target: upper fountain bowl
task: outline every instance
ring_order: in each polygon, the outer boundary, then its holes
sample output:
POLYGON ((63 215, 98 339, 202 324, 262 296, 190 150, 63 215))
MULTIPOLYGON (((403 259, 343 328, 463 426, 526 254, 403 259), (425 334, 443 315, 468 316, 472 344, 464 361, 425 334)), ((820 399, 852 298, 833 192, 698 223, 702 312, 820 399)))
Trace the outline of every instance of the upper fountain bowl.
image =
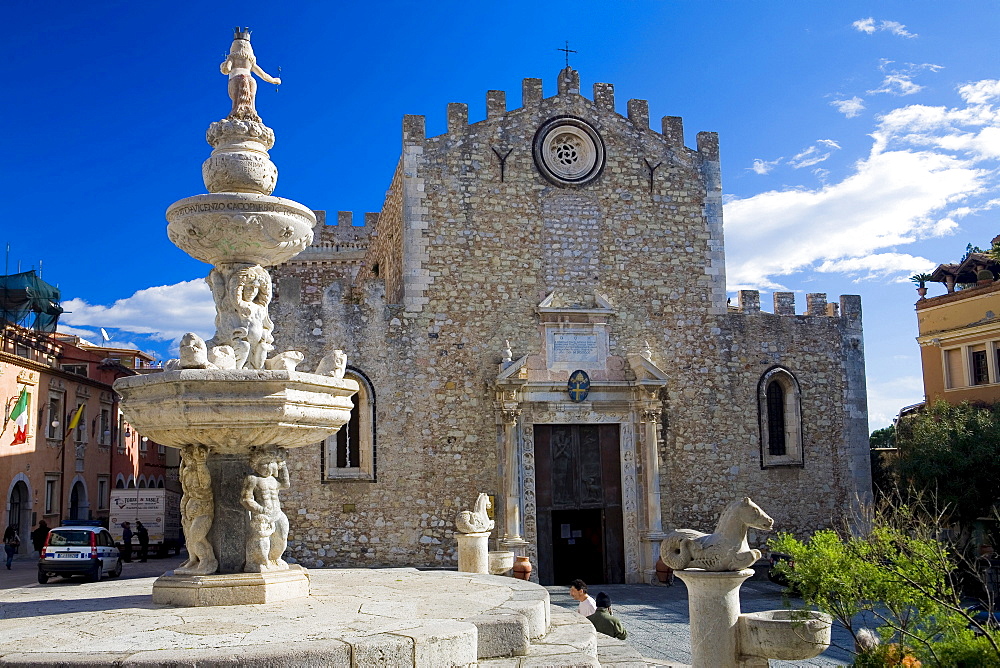
POLYGON ((160 444, 176 447, 192 444, 206 445, 219 453, 246 453, 251 446, 275 445, 290 448, 313 445, 322 441, 348 422, 353 404, 351 396, 359 390, 355 380, 294 371, 252 370, 184 369, 118 379, 113 387, 123 396, 122 408, 126 418, 139 432, 160 444))
POLYGON ((227 263, 244 263, 271 266, 287 261, 309 246, 313 239, 313 228, 316 224, 315 214, 308 208, 292 200, 253 193, 228 193, 202 194, 177 201, 168 208, 166 215, 168 221, 167 234, 172 242, 191 256, 214 266, 227 263))

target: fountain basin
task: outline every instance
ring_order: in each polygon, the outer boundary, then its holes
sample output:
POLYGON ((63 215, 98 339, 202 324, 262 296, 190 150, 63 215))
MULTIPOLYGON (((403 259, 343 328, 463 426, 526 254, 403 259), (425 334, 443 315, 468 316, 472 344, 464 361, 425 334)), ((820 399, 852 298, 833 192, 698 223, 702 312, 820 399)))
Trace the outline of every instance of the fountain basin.
POLYGON ((244 263, 268 266, 279 264, 286 261, 308 247, 312 240, 316 217, 310 209, 291 200, 254 193, 227 192, 214 194, 203 194, 179 200, 170 206, 166 212, 168 238, 177 246, 194 258, 213 265, 229 263, 244 263))
POLYGON ((758 612, 741 614, 738 620, 738 630, 740 653, 746 656, 783 660, 805 660, 819 655, 829 647, 831 640, 832 619, 830 615, 816 611, 771 610, 758 612))
POLYGON ((122 407, 126 419, 144 435, 158 443, 175 447, 195 444, 208 446, 217 454, 246 454, 250 447, 272 445, 290 448, 316 445, 348 422, 353 404, 350 397, 360 389, 356 381, 315 374, 278 370, 252 370, 184 369, 119 379, 113 387, 123 396, 122 407))

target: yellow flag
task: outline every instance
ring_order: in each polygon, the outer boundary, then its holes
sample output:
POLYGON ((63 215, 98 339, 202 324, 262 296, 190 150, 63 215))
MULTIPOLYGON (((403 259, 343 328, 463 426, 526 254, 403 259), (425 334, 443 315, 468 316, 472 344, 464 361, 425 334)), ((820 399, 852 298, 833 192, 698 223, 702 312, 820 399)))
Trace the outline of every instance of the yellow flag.
POLYGON ((84 408, 84 404, 81 404, 78 408, 70 422, 67 431, 71 431, 77 427, 81 419, 84 408))

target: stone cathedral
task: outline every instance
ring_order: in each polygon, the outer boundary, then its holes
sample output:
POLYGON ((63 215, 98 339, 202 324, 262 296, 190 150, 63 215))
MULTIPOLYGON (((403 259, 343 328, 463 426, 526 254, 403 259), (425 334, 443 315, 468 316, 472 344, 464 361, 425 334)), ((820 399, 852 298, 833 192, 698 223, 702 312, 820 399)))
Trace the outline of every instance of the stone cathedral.
POLYGON ((711 531, 720 511, 735 497, 749 495, 772 515, 778 530, 805 532, 838 524, 871 495, 860 297, 808 294, 799 314, 792 293, 774 293, 771 312, 762 310, 757 291, 741 291, 734 306, 727 299, 718 136, 699 132, 694 149, 685 146, 681 117, 664 116, 660 131, 651 130, 646 100, 628 100, 626 117, 616 112, 613 85, 597 82, 590 98, 581 93, 578 71, 561 70, 556 95, 544 98, 541 79, 524 79, 521 108, 509 109, 503 91, 488 91, 486 119, 470 124, 466 104, 448 104, 446 134, 426 137, 423 116, 403 116, 401 155, 381 210, 358 219, 344 211, 331 221, 322 211, 312 246, 276 270, 276 298, 272 306, 277 348, 305 351, 305 369, 338 348, 348 355, 348 374, 360 384, 351 423, 326 442, 288 453, 293 483, 282 499, 291 523, 289 554, 306 566, 455 566, 455 516, 484 492, 491 496, 496 523, 490 546, 528 556, 542 584, 563 584, 578 576, 589 583, 650 582, 664 532, 680 527, 711 531))

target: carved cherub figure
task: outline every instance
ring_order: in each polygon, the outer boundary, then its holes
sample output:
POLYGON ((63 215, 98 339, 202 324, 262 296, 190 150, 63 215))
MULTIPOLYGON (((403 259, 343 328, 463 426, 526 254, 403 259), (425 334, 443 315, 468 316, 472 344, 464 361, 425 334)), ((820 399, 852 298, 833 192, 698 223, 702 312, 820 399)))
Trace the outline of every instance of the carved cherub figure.
POLYGON ((212 574, 218 569, 218 563, 213 548, 207 537, 212 526, 214 513, 214 498, 211 485, 211 477, 207 464, 209 448, 201 445, 190 445, 182 448, 179 475, 183 493, 181 501, 181 515, 186 545, 189 557, 185 562, 175 569, 175 573, 201 575, 212 574))
POLYGON ((180 342, 179 349, 180 354, 179 367, 183 369, 199 369, 210 368, 210 364, 208 360, 208 353, 206 342, 197 335, 189 332, 183 335, 180 342))
POLYGON ((342 379, 345 375, 348 359, 346 353, 342 350, 337 349, 325 356, 320 360, 315 373, 321 375, 329 375, 337 379, 342 379))
POLYGON ((272 282, 270 276, 264 268, 258 265, 236 263, 221 265, 213 268, 206 280, 211 288, 216 305, 216 334, 208 343, 214 346, 228 345, 232 347, 235 355, 235 368, 264 369, 267 355, 273 348, 273 323, 267 314, 272 295, 272 282))
POLYGON ((271 446, 255 449, 250 456, 250 463, 256 474, 246 475, 242 492, 242 504, 250 513, 250 530, 247 537, 244 572, 259 572, 288 569, 287 563, 280 558, 287 547, 288 519, 280 507, 279 491, 289 487, 289 476, 282 449, 271 446))
POLYGON ((492 531, 496 523, 489 518, 487 510, 493 506, 488 495, 480 492, 473 511, 463 511, 459 512, 456 518, 456 527, 459 532, 464 533, 480 533, 492 531))
POLYGON ((251 74, 255 74, 267 82, 280 85, 281 79, 269 75, 258 66, 250 41, 250 29, 237 27, 228 57, 220 66, 221 73, 229 76, 228 92, 233 104, 232 110, 226 119, 262 122, 255 109, 256 81, 251 74))

